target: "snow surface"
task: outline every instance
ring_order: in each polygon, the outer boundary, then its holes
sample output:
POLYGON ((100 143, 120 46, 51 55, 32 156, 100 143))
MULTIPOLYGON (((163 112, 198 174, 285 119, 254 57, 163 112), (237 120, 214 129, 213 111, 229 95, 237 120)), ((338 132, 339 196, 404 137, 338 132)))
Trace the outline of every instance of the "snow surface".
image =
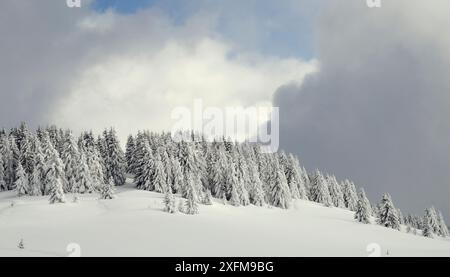
POLYGON ((431 239, 389 229, 376 225, 366 225, 355 222, 353 218, 354 213, 347 210, 325 207, 313 202, 297 200, 293 208, 289 210, 267 207, 261 208, 252 206, 238 207, 223 204, 217 199, 212 206, 200 205, 200 215, 171 214, 163 212, 162 194, 137 190, 130 183, 117 189, 115 200, 98 200, 98 194, 78 195, 78 203, 72 203, 73 195, 66 195, 67 203, 50 205, 47 197, 17 197, 14 192, 0 192, 0 256, 69 256, 72 242, 80 246, 81 256, 366 256, 373 255, 390 256, 450 256, 450 241, 441 238, 431 239), (22 238, 25 248, 19 250, 18 245, 22 238), (380 248, 378 254, 377 244, 380 248))

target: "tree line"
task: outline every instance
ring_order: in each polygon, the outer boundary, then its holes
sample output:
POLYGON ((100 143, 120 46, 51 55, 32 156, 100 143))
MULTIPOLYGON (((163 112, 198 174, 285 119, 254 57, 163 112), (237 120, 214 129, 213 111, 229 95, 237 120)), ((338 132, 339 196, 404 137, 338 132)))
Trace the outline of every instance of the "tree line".
POLYGON ((376 218, 376 223, 389 228, 400 230, 402 224, 407 226, 406 231, 429 237, 438 236, 448 236, 448 228, 441 213, 433 207, 426 209, 424 216, 410 215, 404 217, 401 211, 395 207, 390 194, 385 194, 376 206, 370 202, 362 188, 357 189, 354 183, 349 180, 338 181, 334 175, 325 174, 318 170, 309 173, 300 163, 297 156, 282 151, 275 153, 262 153, 259 145, 247 142, 239 143, 224 138, 213 142, 207 142, 200 134, 190 133, 188 139, 174 141, 170 133, 158 133, 142 131, 128 137, 124 151, 122 150, 114 128, 107 129, 96 138, 91 131, 83 132, 77 137, 69 130, 65 130, 52 126, 30 131, 24 122, 18 127, 8 131, 0 129, 0 191, 15 190, 18 196, 28 195, 33 196, 49 195, 50 203, 65 203, 65 193, 99 193, 102 199, 113 199, 114 187, 125 184, 127 174, 134 177, 134 183, 137 189, 164 193, 165 211, 172 213, 179 211, 189 214, 199 213, 198 204, 211 205, 214 197, 224 204, 236 206, 244 206, 248 205, 263 206, 267 205, 286 209, 290 208, 295 199, 314 201, 328 207, 337 207, 353 211, 358 222, 369 224, 372 218, 376 218), (180 195, 184 199, 182 203, 176 203, 174 194, 180 195))

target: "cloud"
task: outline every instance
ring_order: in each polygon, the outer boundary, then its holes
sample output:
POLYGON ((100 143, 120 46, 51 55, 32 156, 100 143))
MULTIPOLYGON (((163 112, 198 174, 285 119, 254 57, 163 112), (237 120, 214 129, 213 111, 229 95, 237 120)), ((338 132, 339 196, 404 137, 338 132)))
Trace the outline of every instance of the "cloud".
POLYGON ((301 81, 304 75, 315 70, 315 62, 292 58, 282 58, 260 54, 256 51, 244 51, 234 42, 223 37, 217 29, 217 14, 199 11, 180 22, 176 22, 160 9, 143 9, 134 14, 119 14, 111 10, 99 13, 89 9, 89 4, 84 0, 82 9, 70 9, 59 1, 48 1, 32 2, 7 0, 1 3, 0 16, 10 27, 1 24, 0 35, 9 39, 0 48, 0 55, 2 60, 0 81, 2 85, 0 111, 3 125, 10 126, 22 120, 30 121, 31 125, 54 123, 77 130, 90 129, 97 131, 106 126, 114 125, 123 139, 126 134, 144 128, 155 130, 169 130, 174 122, 170 118, 171 110, 178 106, 192 107, 194 99, 201 98, 205 104, 221 107, 232 105, 270 105, 272 94, 281 84, 292 81, 301 81))
POLYGON ((427 206, 434 204, 450 215, 450 205, 447 198, 450 193, 450 125, 447 120, 450 116, 450 82, 447 75, 450 70, 450 31, 442 27, 450 24, 448 14, 450 4, 446 1, 413 1, 409 0, 383 1, 380 9, 368 9, 364 1, 350 0, 331 4, 322 16, 317 26, 317 40, 319 68, 318 72, 307 77, 301 86, 285 85, 277 91, 274 103, 280 106, 281 134, 281 144, 285 149, 299 153, 306 165, 311 169, 318 167, 335 173, 340 177, 350 177, 366 189, 373 200, 377 200, 385 192, 390 192, 400 207, 419 213, 427 206))

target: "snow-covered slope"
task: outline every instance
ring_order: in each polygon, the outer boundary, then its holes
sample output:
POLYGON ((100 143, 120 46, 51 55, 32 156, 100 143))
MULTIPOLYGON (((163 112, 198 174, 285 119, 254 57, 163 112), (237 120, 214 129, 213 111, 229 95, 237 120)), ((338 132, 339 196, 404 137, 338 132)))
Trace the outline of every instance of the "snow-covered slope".
POLYGON ((293 209, 285 210, 276 208, 234 207, 216 202, 211 206, 200 206, 200 215, 170 214, 163 212, 162 195, 157 193, 136 190, 129 184, 117 189, 117 198, 113 200, 99 200, 97 195, 80 195, 78 203, 71 203, 73 196, 67 195, 68 203, 49 205, 47 197, 27 197, 17 198, 13 192, 0 192, 0 256, 68 256, 73 245, 80 245, 81 256, 368 256, 372 254, 395 256, 450 256, 450 241, 441 239, 431 239, 404 233, 374 225, 365 225, 354 222, 352 212, 335 208, 327 208, 313 202, 297 200, 293 209), (19 249, 18 244, 22 238, 24 243, 24 249, 19 249))

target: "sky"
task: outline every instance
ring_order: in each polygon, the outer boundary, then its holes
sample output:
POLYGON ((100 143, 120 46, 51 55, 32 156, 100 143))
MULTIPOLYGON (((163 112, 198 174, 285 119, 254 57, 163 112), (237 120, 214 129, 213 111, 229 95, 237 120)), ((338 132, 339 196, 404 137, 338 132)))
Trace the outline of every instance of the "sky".
POLYGON ((407 212, 422 213, 424 208, 434 205, 450 218, 450 125, 446 119, 450 116, 450 82, 447 77, 450 67, 450 30, 441 26, 450 26, 449 3, 445 0, 383 0, 381 8, 368 8, 365 0, 334 1, 330 0, 248 0, 242 1, 184 0, 81 0, 82 8, 68 8, 65 0, 1 0, 0 8, 0 126, 11 127, 24 120, 33 128, 39 125, 54 124, 77 131, 91 129, 97 132, 108 126, 115 126, 122 139, 140 129, 169 130, 172 124, 171 111, 180 106, 191 107, 194 99, 202 99, 205 105, 220 107, 233 106, 278 106, 280 111, 280 137, 282 149, 297 154, 308 169, 319 168, 340 178, 348 178, 364 188, 372 201, 378 201, 384 192, 390 192, 395 204, 407 212))

